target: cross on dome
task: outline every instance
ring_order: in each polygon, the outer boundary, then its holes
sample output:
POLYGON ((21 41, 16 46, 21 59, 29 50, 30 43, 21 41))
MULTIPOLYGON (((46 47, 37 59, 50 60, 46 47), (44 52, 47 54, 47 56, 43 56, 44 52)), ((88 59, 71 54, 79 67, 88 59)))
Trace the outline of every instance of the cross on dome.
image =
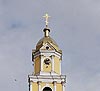
POLYGON ((50 16, 46 13, 43 17, 45 18, 46 28, 48 27, 48 22, 49 24, 48 19, 50 16))

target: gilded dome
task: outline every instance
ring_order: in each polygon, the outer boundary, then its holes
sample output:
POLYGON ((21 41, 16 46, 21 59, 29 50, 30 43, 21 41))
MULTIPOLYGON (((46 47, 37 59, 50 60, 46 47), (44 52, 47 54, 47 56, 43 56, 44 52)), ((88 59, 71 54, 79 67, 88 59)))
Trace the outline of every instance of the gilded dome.
MULTIPOLYGON (((50 36, 45 36, 41 39, 40 39, 36 46, 36 50, 38 51, 44 44, 48 43, 52 46, 53 46, 56 51, 62 53, 57 44, 50 36)), ((47 29, 45 30, 44 28, 44 31, 47 31, 47 29)))

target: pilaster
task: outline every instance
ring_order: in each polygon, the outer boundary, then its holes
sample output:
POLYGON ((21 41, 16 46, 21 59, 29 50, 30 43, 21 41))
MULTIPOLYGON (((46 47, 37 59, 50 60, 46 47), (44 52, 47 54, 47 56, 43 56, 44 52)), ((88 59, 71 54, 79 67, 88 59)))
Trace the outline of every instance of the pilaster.
POLYGON ((51 56, 52 68, 52 72, 54 72, 54 55, 51 56))
POLYGON ((58 82, 54 81, 53 84, 53 91, 56 91, 56 83, 58 82))
POLYGON ((61 82, 62 86, 62 91, 65 91, 65 82, 61 82))
POLYGON ((41 91, 41 81, 36 82, 38 83, 38 91, 41 91))
POLYGON ((41 64, 40 71, 43 71, 43 67, 44 55, 42 55, 40 56, 41 64))

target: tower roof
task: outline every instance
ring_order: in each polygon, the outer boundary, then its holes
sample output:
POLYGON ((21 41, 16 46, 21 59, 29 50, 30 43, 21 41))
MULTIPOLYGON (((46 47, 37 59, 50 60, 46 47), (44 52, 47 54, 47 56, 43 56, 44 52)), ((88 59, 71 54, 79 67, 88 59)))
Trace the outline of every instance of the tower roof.
POLYGON ((51 45, 57 52, 62 53, 62 52, 59 48, 57 44, 49 35, 50 29, 46 28, 44 30, 44 37, 39 40, 36 46, 36 50, 38 51, 41 47, 47 43, 51 45), (48 31, 48 35, 47 33, 48 36, 46 36, 46 32, 48 31))
POLYGON ((43 32, 44 30, 44 37, 41 39, 39 41, 36 46, 36 51, 38 51, 41 47, 47 43, 49 43, 57 52, 62 53, 62 52, 59 48, 57 44, 49 35, 50 29, 48 27, 48 22, 49 24, 48 19, 50 16, 49 17, 47 13, 45 16, 42 16, 46 18, 46 22, 45 20, 46 24, 46 28, 44 28, 43 32))

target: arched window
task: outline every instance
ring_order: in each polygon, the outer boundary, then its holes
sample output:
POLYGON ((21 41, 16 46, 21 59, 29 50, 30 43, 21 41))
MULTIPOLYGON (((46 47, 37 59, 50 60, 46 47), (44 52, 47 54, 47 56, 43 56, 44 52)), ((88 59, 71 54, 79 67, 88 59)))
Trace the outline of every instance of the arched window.
POLYGON ((46 87, 42 90, 45 91, 51 91, 53 90, 49 87, 46 87))

